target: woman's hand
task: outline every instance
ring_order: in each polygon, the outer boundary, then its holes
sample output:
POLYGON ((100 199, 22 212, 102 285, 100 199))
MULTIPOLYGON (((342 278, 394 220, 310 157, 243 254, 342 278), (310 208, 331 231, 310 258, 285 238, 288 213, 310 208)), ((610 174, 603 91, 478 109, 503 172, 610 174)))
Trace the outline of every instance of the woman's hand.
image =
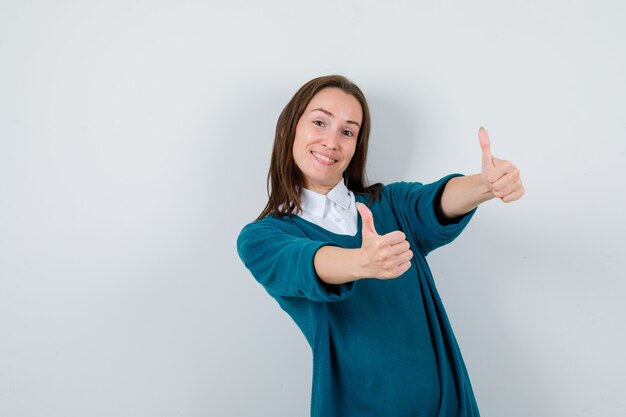
POLYGON ((479 130, 479 140, 482 151, 482 162, 481 179, 495 197, 500 199, 506 203, 517 200, 523 196, 525 192, 520 176, 519 170, 511 162, 498 159, 492 156, 490 148, 490 140, 486 130, 482 126, 479 130))
POLYGON ((363 278, 370 278, 389 279, 398 277, 408 270, 411 264, 409 260, 413 257, 413 253, 404 233, 398 230, 384 235, 379 235, 374 226, 373 215, 367 206, 361 203, 357 203, 357 210, 359 211, 362 221, 362 246, 357 257, 360 270, 360 276, 363 278))
POLYGON ((525 190, 522 184, 519 171, 511 162, 494 158, 491 153, 489 136, 482 126, 479 130, 479 142, 482 149, 482 166, 481 173, 463 177, 456 177, 449 180, 446 185, 441 198, 440 206, 443 213, 448 219, 453 219, 469 212, 482 203, 496 197, 507 203, 517 200, 524 195, 525 190))
POLYGON ((362 243, 361 248, 349 249, 329 245, 320 247, 314 258, 314 267, 320 279, 324 282, 330 284, 340 284, 365 278, 391 279, 399 277, 410 268, 413 253, 404 233, 398 230, 381 236, 377 232, 374 226, 373 215, 366 205, 357 202, 357 208, 362 220, 362 243))

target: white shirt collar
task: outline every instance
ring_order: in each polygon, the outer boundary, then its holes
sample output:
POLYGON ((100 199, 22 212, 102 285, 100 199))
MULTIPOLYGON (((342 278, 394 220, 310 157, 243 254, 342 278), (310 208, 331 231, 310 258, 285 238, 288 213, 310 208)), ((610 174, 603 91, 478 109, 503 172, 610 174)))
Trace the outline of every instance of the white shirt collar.
POLYGON ((325 195, 303 188, 300 196, 302 209, 307 211, 316 216, 320 217, 324 217, 326 208, 327 199, 347 210, 351 204, 351 194, 344 183, 343 179, 338 182, 338 184, 325 195))
POLYGON ((342 178, 339 182, 327 195, 327 198, 343 208, 347 210, 350 206, 351 202, 351 193, 347 188, 342 178))

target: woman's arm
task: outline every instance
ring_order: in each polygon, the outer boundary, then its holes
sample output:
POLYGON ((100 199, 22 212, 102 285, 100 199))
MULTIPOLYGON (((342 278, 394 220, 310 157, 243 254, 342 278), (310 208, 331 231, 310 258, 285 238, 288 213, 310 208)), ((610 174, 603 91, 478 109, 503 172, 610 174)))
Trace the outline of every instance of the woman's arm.
POLYGON ((448 219, 459 217, 469 212, 482 203, 494 198, 494 194, 481 178, 481 174, 475 174, 470 176, 456 177, 449 180, 446 184, 441 197, 441 210, 448 219))
POLYGON ((317 252, 314 259, 314 267, 320 279, 324 282, 330 284, 341 284, 363 278, 359 272, 360 264, 358 261, 358 253, 360 249, 349 249, 332 246, 322 246, 317 252))
POLYGON ((398 230, 380 236, 375 230, 372 212, 363 204, 357 202, 357 208, 362 218, 362 248, 348 249, 332 246, 322 246, 316 253, 314 260, 314 268, 322 281, 331 284, 340 284, 364 278, 371 278, 388 279, 398 277, 408 270, 413 253, 404 233, 398 230))
POLYGON ((517 200, 523 196, 525 191, 521 181, 519 170, 510 162, 493 157, 490 150, 490 141, 486 130, 481 127, 479 131, 479 139, 482 150, 482 173, 469 176, 453 178, 447 183, 441 198, 441 210, 446 217, 453 218, 464 215, 482 203, 496 197, 506 203, 517 200))
POLYGON ((237 239, 237 251, 244 264, 250 271, 256 280, 273 296, 305 298, 313 301, 328 302, 340 301, 351 296, 353 289, 353 285, 348 284, 330 289, 320 281, 313 264, 316 254, 320 248, 332 243, 311 240, 287 225, 281 225, 279 221, 269 218, 265 218, 246 225, 240 233, 237 239))
MULTIPOLYGON (((317 250, 314 260, 314 267, 317 274, 322 281, 329 284, 340 284, 364 278, 372 278, 387 279, 399 277, 410 267, 410 260, 413 255, 403 231, 395 231, 381 236, 376 232, 371 211, 364 204, 356 204, 362 219, 362 248, 348 249, 332 246, 323 246, 317 250)), ((495 158, 491 155, 489 139, 485 130, 481 128, 479 132, 479 138, 483 153, 483 166, 482 173, 464 177, 454 177, 447 182, 441 197, 441 209, 444 215, 451 219, 464 215, 483 202, 498 197, 505 203, 519 199, 524 193, 518 169, 509 162, 495 158)))

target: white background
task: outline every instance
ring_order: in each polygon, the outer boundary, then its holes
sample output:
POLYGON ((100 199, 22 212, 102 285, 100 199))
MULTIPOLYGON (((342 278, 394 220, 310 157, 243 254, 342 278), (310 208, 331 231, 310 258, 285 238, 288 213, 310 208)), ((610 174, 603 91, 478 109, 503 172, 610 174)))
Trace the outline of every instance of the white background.
POLYGON ((105 2, 0 0, 0 415, 9 417, 188 416, 306 416, 310 410, 311 352, 298 328, 252 277, 237 257, 235 242, 240 229, 259 214, 266 201, 265 182, 277 115, 300 85, 318 75, 341 73, 358 83, 370 101, 374 121, 367 172, 371 182, 412 181, 431 182, 451 172, 474 173, 480 168, 479 126, 489 129, 494 156, 512 160, 522 171, 528 195, 509 205, 494 200, 481 207, 463 235, 428 258, 465 358, 483 417, 626 416, 626 312, 624 194, 626 151, 626 6, 620 1, 313 1, 109 1, 105 2))

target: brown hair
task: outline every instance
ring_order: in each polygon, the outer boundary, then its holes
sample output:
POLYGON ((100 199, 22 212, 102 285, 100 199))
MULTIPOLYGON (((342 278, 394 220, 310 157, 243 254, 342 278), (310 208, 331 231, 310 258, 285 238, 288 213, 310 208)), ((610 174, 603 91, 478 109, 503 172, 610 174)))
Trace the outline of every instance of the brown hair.
POLYGON ((354 193, 364 193, 369 195, 371 199, 378 199, 383 184, 375 184, 368 187, 365 169, 371 123, 368 105, 364 95, 357 85, 341 75, 329 75, 316 78, 303 85, 295 94, 283 110, 278 118, 270 166, 267 178, 268 203, 256 220, 260 220, 270 214, 274 214, 278 216, 292 215, 301 211, 300 194, 303 184, 303 175, 293 159, 293 145, 295 137, 297 123, 311 100, 317 93, 326 88, 336 87, 355 97, 361 106, 363 117, 354 154, 343 175, 347 188, 354 193))

